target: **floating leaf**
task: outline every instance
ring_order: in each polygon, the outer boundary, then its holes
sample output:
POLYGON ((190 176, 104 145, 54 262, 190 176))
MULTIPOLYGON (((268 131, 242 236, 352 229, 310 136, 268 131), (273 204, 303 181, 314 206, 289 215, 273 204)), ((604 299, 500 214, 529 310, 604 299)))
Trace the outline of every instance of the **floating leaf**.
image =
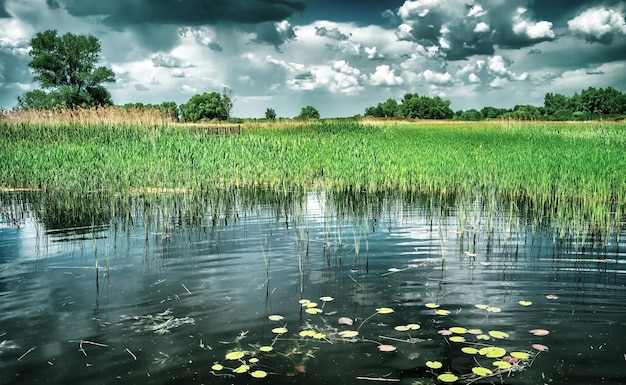
POLYGON ((482 261, 479 263, 483 266, 490 266, 491 264, 491 262, 483 261, 482 261))
POLYGON ((493 337, 499 339, 508 338, 509 336, 510 335, 506 333, 501 331, 489 331, 488 334, 493 337))
POLYGON ((491 307, 487 307, 485 310, 489 312, 496 313, 497 313, 501 312, 501 308, 497 307, 493 307, 489 306, 491 307))
POLYGON ((537 350, 540 351, 548 351, 549 349, 546 345, 540 344, 536 343, 538 344, 532 344, 532 347, 537 350))
POLYGON ((536 336, 545 336, 551 333, 547 330, 543 329, 533 329, 529 331, 532 334, 536 336))
POLYGON ((334 298, 329 296, 322 296, 324 297, 320 297, 320 300, 324 302, 329 302, 334 300, 334 298))
POLYGON ((259 370, 257 370, 252 372, 251 371, 250 375, 255 378, 263 378, 267 376, 267 374, 265 371, 259 370))
POLYGON ((411 330, 416 330, 420 329, 421 326, 418 324, 413 323, 405 325, 411 330))
POLYGON ((273 348, 272 346, 261 346, 259 349, 260 351, 265 352, 270 352, 274 349, 273 348))
POLYGON ((338 333, 341 337, 346 338, 351 338, 355 337, 359 334, 358 331, 357 331, 345 330, 347 331, 342 331, 338 333))
POLYGON ((449 340, 452 342, 457 342, 457 343, 461 342, 465 342, 465 338, 462 336, 454 336, 449 338, 449 340))
POLYGON ((315 339, 322 339, 326 337, 326 335, 322 333, 318 333, 320 332, 316 333, 312 336, 315 339))
POLYGON ((514 364, 518 362, 520 360, 517 358, 513 357, 509 355, 502 357, 502 361, 504 361, 510 364, 514 364))
POLYGON ((467 332, 467 329, 462 327, 452 327, 448 329, 454 333, 461 334, 463 334, 467 332))
POLYGON ((280 321, 284 319, 284 317, 280 315, 272 315, 268 316, 268 319, 272 321, 280 321))
POLYGON ((438 334, 445 336, 451 335, 453 334, 452 331, 451 331, 447 329, 443 329, 438 331, 438 334))
POLYGON ((472 370, 473 373, 480 376, 487 376, 493 374, 493 372, 489 369, 482 367, 473 367, 472 370))
POLYGON ((249 362, 252 363, 258 363, 259 361, 259 359, 255 357, 253 357, 249 359, 249 362))
POLYGON ((512 365, 508 362, 502 361, 495 361, 494 360, 493 365, 500 369, 507 370, 505 369, 510 369, 512 365))
POLYGON ((559 298, 558 295, 552 294, 548 294, 550 295, 546 295, 546 298, 550 300, 557 300, 559 298))
POLYGON ((398 325, 400 326, 396 326, 393 328, 397 331, 405 332, 409 330, 409 327, 405 325, 398 325))
POLYGON ((222 364, 217 363, 215 364, 210 368, 215 371, 219 371, 223 369, 224 368, 222 364))
POLYGON ((490 337, 489 336, 484 334, 479 334, 481 335, 477 335, 476 338, 480 340, 485 340, 485 341, 490 339, 490 337))
POLYGON ((338 319, 338 323, 340 324, 349 325, 353 325, 353 319, 346 317, 341 317, 338 319))
POLYGON ((303 299, 299 300, 299 303, 302 305, 304 305, 311 302, 310 300, 306 299, 303 299))
POLYGON ((522 300, 518 302, 520 305, 524 306, 528 306, 532 305, 532 302, 530 301, 524 301, 522 300))
POLYGON ((394 312, 395 311, 391 308, 383 307, 382 308, 378 308, 376 309, 377 313, 382 314, 389 314, 394 312))
POLYGON ((523 360, 526 359, 527 359, 531 356, 528 353, 524 352, 519 352, 515 351, 517 352, 511 352, 510 355, 515 358, 523 360))
POLYGON ((489 306, 484 304, 476 304, 475 307, 482 310, 487 310, 485 309, 489 308, 489 306))
POLYGON ((426 303, 425 306, 426 307, 430 309, 435 309, 440 307, 440 305, 435 303, 426 303))
POLYGON ((313 330, 304 330, 299 333, 299 336, 304 337, 312 337, 317 333, 313 330))
POLYGON ((391 272, 395 272, 393 273, 401 271, 399 268, 389 268, 388 271, 391 272))
POLYGON ((288 330, 288 329, 284 327, 278 327, 273 329, 272 328, 272 333, 279 334, 283 334, 289 331, 288 330))
POLYGON ((439 309, 435 311, 435 314, 438 315, 445 316, 450 314, 451 312, 448 310, 443 309, 439 309))
POLYGON ((392 345, 384 345, 384 344, 378 346, 379 351, 384 352, 392 352, 396 351, 396 347, 392 345))
POLYGON ((304 304, 301 305, 304 307, 310 308, 314 308, 318 306, 318 304, 314 302, 308 302, 304 304))
POLYGON ((443 366, 441 362, 437 361, 427 361, 426 364, 426 366, 432 369, 439 369, 443 366))
POLYGON ((233 372, 236 373, 245 373, 251 368, 247 365, 245 364, 243 364, 238 367, 238 368, 233 369, 233 372))
POLYGON ((451 383, 457 381, 458 379, 459 378, 455 375, 451 373, 445 373, 443 374, 442 374, 437 377, 439 381, 447 383, 451 383))
POLYGON ((485 356, 489 358, 498 358, 503 356, 506 354, 506 350, 502 348, 498 347, 488 346, 490 347, 484 347, 479 350, 479 354, 485 356))
POLYGON ((307 308, 305 311, 306 313, 311 314, 318 314, 323 312, 323 310, 319 308, 313 307, 311 308, 307 308))
POLYGON ((476 354, 478 353, 478 349, 471 347, 464 347, 460 350, 464 353, 469 354, 476 354))
POLYGON ((480 329, 469 329, 468 328, 467 333, 475 335, 479 335, 483 333, 482 332, 480 329))
POLYGON ((225 359, 230 360, 238 360, 244 357, 244 352, 240 351, 234 351, 227 354, 226 353, 225 359))

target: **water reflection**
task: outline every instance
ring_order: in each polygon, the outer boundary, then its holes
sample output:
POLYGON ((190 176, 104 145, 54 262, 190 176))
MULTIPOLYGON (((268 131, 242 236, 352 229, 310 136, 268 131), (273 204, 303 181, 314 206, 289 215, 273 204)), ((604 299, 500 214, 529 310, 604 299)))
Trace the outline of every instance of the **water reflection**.
POLYGON ((460 347, 496 345, 512 351, 529 352, 535 360, 504 376, 481 379, 483 383, 552 383, 583 384, 624 382, 623 332, 626 321, 623 305, 626 295, 624 227, 618 222, 608 230, 551 223, 519 202, 502 202, 468 197, 292 191, 232 190, 200 194, 140 194, 126 196, 97 193, 78 196, 74 194, 3 193, 0 197, 0 363, 2 384, 43 382, 81 384, 122 382, 163 384, 192 383, 251 383, 250 374, 234 374, 228 368, 242 365, 267 372, 272 383, 359 383, 382 380, 404 383, 438 383, 437 376, 447 370, 460 377, 459 382, 482 383, 470 369, 478 362, 494 370, 491 360, 467 356, 460 347), (454 327, 506 332, 510 338, 481 340, 471 333, 462 334, 466 342, 454 342, 442 332, 454 327), (309 314, 299 302, 302 298, 318 302, 319 314, 309 314), (243 361, 225 360, 226 352, 244 351, 243 361), (398 332, 395 325, 420 324, 418 331, 398 332), (317 339, 298 335, 301 330, 313 330, 326 336, 317 339), (343 330, 358 330, 359 337, 346 339, 336 334, 343 330), (528 331, 540 327, 551 334, 539 338, 528 331), (396 346, 393 354, 377 350, 380 344, 396 346), (426 361, 441 361, 441 370, 426 367, 426 361), (380 307, 393 308, 393 314, 375 314, 380 307), (353 326, 337 323, 340 316, 352 320, 353 326), (531 346, 540 343, 550 348, 541 353, 531 346), (289 332, 278 335, 271 330, 284 326, 289 332), (273 351, 265 354, 258 348, 272 344, 273 351), (284 319, 276 323, 267 316, 280 314, 284 319), (228 367, 219 372, 210 368, 216 363, 228 367), (331 296, 335 300, 322 303, 319 297, 331 296), (450 315, 436 315, 437 310, 448 310, 450 315), (493 311, 477 308, 477 304, 489 306, 493 311))

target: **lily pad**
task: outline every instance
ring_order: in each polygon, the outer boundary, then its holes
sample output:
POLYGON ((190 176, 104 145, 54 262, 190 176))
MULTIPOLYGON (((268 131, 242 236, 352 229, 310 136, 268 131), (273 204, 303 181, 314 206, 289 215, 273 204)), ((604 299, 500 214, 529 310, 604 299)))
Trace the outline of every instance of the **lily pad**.
POLYGON ((547 330, 543 329, 533 329, 529 331, 532 334, 536 336, 545 336, 551 333, 547 330))
POLYGON ((272 321, 280 321, 284 319, 284 317, 280 315, 272 315, 268 316, 268 319, 272 321))
POLYGON ((458 379, 459 378, 455 375, 451 373, 445 373, 443 374, 442 374, 437 377, 439 381, 447 383, 452 383, 457 381, 458 379))
POLYGON ((334 298, 329 296, 324 296, 319 299, 323 302, 329 302, 334 300, 334 298))
POLYGON ((513 366, 508 362, 502 361, 495 361, 494 360, 493 365, 499 369, 503 369, 504 370, 509 369, 513 366))
POLYGON ((501 312, 501 308, 497 307, 492 307, 490 306, 485 309, 485 310, 489 312, 496 313, 497 313, 501 312))
POLYGON ((440 305, 435 303, 426 303, 424 306, 430 309, 435 309, 440 307, 440 305))
POLYGON ((515 351, 517 352, 511 352, 510 354, 511 356, 522 360, 530 358, 530 356, 528 353, 524 352, 519 352, 515 351))
POLYGON ((224 366, 218 363, 215 364, 210 368, 215 371, 219 371, 223 369, 224 367, 224 366))
POLYGON ((358 336, 359 332, 358 331, 346 330, 338 333, 341 337, 346 338, 352 338, 358 336))
POLYGON ((484 347, 479 350, 479 354, 485 356, 489 358, 499 358, 505 355, 507 351, 503 348, 491 346, 487 346, 489 347, 484 347))
POLYGON ((535 350, 542 351, 548 351, 549 349, 546 345, 535 343, 537 344, 532 344, 532 346, 535 350))
POLYGON ((238 368, 233 369, 233 372, 236 373, 246 373, 251 368, 247 365, 245 364, 243 364, 238 367, 238 368))
POLYGON ((448 329, 454 333, 459 334, 463 334, 467 332, 467 329, 463 327, 452 327, 448 329))
POLYGON ((399 325, 394 327, 394 329, 397 331, 405 332, 409 330, 408 326, 404 325, 399 325))
POLYGON ((464 347, 460 350, 464 353, 469 354, 476 354, 478 353, 478 349, 471 347, 464 347))
POLYGON ((244 352, 240 351, 234 351, 226 354, 225 359, 230 360, 238 360, 244 357, 244 352))
POLYGON ((520 300, 518 303, 523 306, 528 306, 532 305, 532 302, 530 301, 526 301, 520 300))
POLYGON ((383 344, 384 345, 378 345, 378 350, 382 352, 393 352, 397 350, 396 346, 383 344))
POLYGON ((261 346, 259 349, 260 351, 265 352, 270 352, 274 349, 273 348, 272 346, 261 346))
POLYGON ((395 311, 391 308, 383 307, 382 308, 378 308, 376 309, 377 313, 382 314, 389 314, 394 312, 395 311))
POLYGON ((489 331, 488 334, 492 337, 499 339, 509 338, 509 334, 506 333, 501 331, 489 331))
POLYGON ((315 307, 310 307, 305 310, 306 313, 311 314, 318 314, 323 312, 323 310, 319 308, 315 307))
POLYGON ((340 324, 349 325, 353 325, 354 320, 350 318, 346 317, 341 317, 338 319, 338 323, 340 324))
POLYGON ((421 328, 422 327, 418 324, 413 323, 405 325, 411 330, 417 330, 421 328))
POLYGON ((264 378, 267 376, 267 372, 261 370, 258 370, 251 372, 250 375, 255 378, 264 378))
POLYGON ((480 376, 487 376, 493 374, 493 372, 489 369, 482 367, 473 367, 472 370, 473 373, 480 376))
POLYGON ((317 333, 313 330, 304 330, 299 333, 299 336, 304 337, 312 337, 317 333))
POLYGON ((435 311, 436 316, 437 315, 446 316, 450 314, 451 312, 449 310, 443 309, 439 309, 435 311))
POLYGON ((432 369, 440 369, 443 365, 441 362, 437 361, 427 361, 426 364, 426 366, 432 369))
POLYGON ((452 342, 456 342, 458 343, 462 342, 465 342, 465 338, 462 336, 453 336, 448 339, 452 342))
POLYGON ((283 334, 288 332, 288 329, 284 327, 279 327, 272 329, 272 333, 279 334, 283 334))

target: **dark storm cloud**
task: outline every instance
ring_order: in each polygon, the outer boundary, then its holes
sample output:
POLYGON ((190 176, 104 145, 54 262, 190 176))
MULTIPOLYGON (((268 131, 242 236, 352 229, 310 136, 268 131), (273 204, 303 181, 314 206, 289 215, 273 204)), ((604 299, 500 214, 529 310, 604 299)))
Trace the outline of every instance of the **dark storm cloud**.
POLYGON ((267 22, 251 26, 247 26, 243 29, 256 35, 252 42, 260 44, 267 44, 275 47, 277 51, 281 52, 280 46, 286 42, 291 41, 296 39, 296 34, 291 25, 285 21, 280 22, 267 22))
POLYGON ((106 0, 64 0, 67 10, 72 14, 78 16, 96 15, 105 16, 105 22, 113 26, 124 27, 140 24, 172 24, 199 25, 232 22, 246 24, 256 24, 271 21, 279 21, 288 18, 294 14, 305 10, 308 4, 308 0, 167 0, 106 0))
POLYGON ((341 32, 338 28, 333 28, 329 29, 325 27, 317 27, 315 28, 316 32, 317 37, 318 36, 327 37, 331 39, 337 40, 339 41, 348 40, 349 37, 341 32))
POLYGON ((194 66, 191 63, 181 59, 168 55, 162 53, 158 53, 151 57, 152 62, 155 67, 173 68, 189 68, 194 66))
POLYGON ((46 0, 46 2, 49 8, 53 10, 55 9, 59 9, 60 7, 60 6, 56 0, 46 0))
POLYGON ((5 0, 0 0, 0 18, 7 18, 11 17, 8 13, 5 8, 5 0))
POLYGON ((556 39, 552 27, 552 22, 536 20, 533 10, 523 4, 531 3, 529 1, 517 2, 490 0, 483 1, 479 4, 471 4, 458 0, 418 0, 408 1, 398 10, 398 14, 404 25, 398 34, 398 39, 415 41, 427 47, 436 46, 444 53, 449 60, 458 60, 465 59, 473 55, 492 55, 497 47, 513 49, 528 47, 541 42, 556 39))

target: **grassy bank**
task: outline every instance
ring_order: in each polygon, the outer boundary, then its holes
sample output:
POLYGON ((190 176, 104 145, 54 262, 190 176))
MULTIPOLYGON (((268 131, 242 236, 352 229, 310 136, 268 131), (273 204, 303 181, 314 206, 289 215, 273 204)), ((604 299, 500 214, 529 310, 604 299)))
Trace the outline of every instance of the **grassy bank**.
POLYGON ((619 123, 534 123, 502 122, 462 123, 443 122, 403 124, 366 122, 360 124, 347 121, 323 122, 300 125, 244 125, 242 133, 235 135, 214 135, 198 126, 191 127, 143 119, 130 123, 99 121, 61 122, 6 120, 0 122, 0 186, 14 188, 124 191, 155 188, 204 190, 231 186, 282 189, 298 188, 307 189, 330 188, 339 189, 416 191, 449 194, 494 196, 532 201, 534 206, 585 205, 604 216, 623 211, 626 200, 626 125, 619 123))

